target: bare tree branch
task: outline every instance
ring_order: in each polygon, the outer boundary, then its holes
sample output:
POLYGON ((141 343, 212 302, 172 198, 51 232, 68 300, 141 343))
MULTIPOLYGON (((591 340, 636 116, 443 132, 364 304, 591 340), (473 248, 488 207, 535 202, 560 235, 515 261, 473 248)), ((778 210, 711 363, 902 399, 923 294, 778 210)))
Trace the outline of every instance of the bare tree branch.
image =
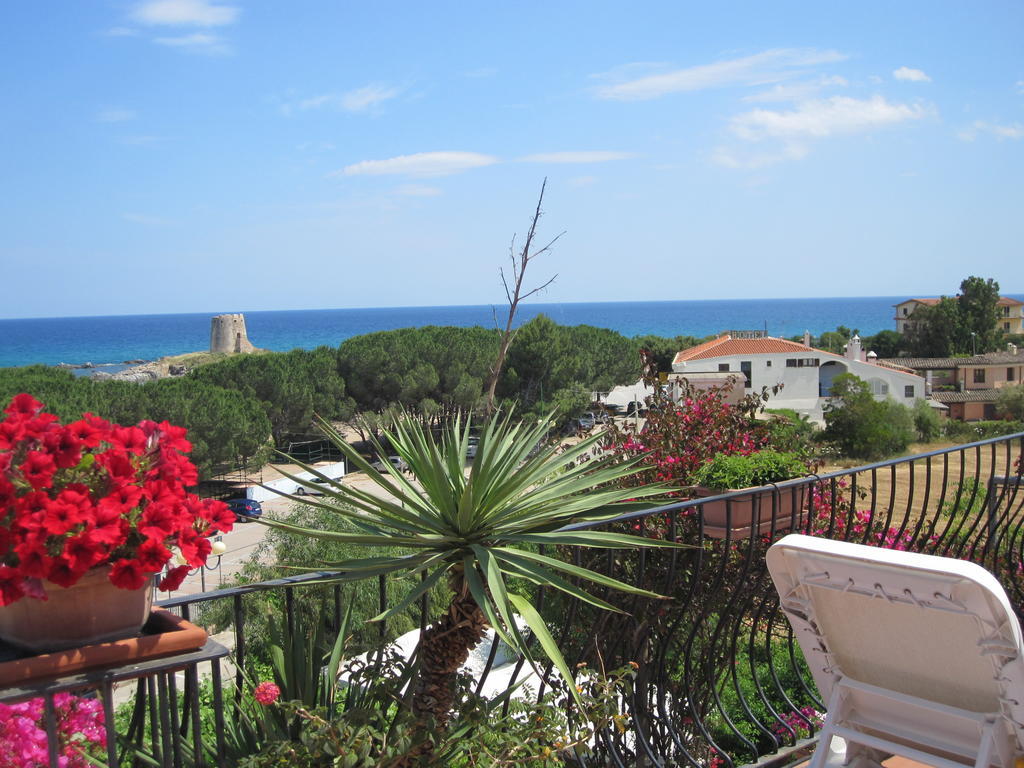
POLYGON ((533 217, 522 248, 517 257, 515 246, 516 239, 514 235, 508 252, 512 267, 513 286, 511 290, 503 269, 498 269, 509 306, 508 315, 497 358, 491 369, 487 389, 486 411, 489 416, 495 409, 495 397, 496 387, 507 356, 509 347, 514 337, 513 327, 515 316, 521 301, 547 288, 557 277, 557 273, 541 285, 524 292, 523 283, 527 267, 534 258, 550 251, 554 244, 565 232, 560 233, 543 247, 531 252, 539 221, 543 214, 542 206, 547 180, 544 178, 533 217))

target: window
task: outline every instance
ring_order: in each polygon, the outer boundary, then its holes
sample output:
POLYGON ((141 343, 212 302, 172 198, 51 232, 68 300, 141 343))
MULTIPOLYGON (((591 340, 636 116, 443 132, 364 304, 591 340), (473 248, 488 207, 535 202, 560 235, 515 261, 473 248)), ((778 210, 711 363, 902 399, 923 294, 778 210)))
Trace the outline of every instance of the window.
POLYGON ((906 385, 904 394, 905 398, 911 398, 915 397, 915 390, 913 385, 906 385))
POLYGON ((772 362, 771 360, 767 360, 766 363, 766 367, 770 368, 771 366, 772 368, 772 362))
POLYGON ((726 372, 730 371, 730 364, 728 363, 720 363, 718 366, 718 370, 721 372, 726 372))
POLYGON ((1008 332, 1010 329, 1010 323, 1008 322, 1004 322, 1003 325, 1003 330, 1008 332))
POLYGON ((750 361, 742 361, 740 364, 740 369, 745 378, 745 387, 749 388, 752 386, 751 363, 750 361))
POLYGON ((1006 381, 1014 381, 1015 377, 1015 369, 1009 366, 1006 371, 1006 381))
POLYGON ((906 307, 905 306, 902 310, 903 314, 904 317, 908 316, 909 312, 908 308, 906 307))
POLYGON ((985 383, 986 379, 985 374, 985 368, 974 368, 973 371, 973 383, 985 383))
POLYGON ((874 378, 869 380, 870 389, 873 395, 883 396, 888 394, 888 384, 880 379, 874 378))
POLYGON ((816 358, 807 358, 793 359, 791 358, 786 360, 786 367, 820 367, 820 360, 816 358))

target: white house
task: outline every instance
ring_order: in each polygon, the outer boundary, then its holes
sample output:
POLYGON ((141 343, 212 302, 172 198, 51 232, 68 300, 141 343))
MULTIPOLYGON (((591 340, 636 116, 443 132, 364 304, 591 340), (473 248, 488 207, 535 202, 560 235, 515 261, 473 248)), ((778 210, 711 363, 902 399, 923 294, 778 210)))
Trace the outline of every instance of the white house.
POLYGON ((768 336, 759 331, 725 332, 716 339, 679 352, 673 360, 673 373, 684 377, 688 374, 698 375, 713 372, 736 372, 737 382, 746 393, 781 384, 783 388, 769 399, 768 407, 792 409, 817 421, 823 421, 822 409, 830 392, 833 380, 840 374, 850 373, 866 381, 877 399, 891 398, 911 407, 915 400, 926 396, 924 379, 910 371, 876 365, 873 352, 865 355, 858 335, 849 341, 844 356, 813 348, 809 345, 809 334, 805 334, 805 344, 768 336))

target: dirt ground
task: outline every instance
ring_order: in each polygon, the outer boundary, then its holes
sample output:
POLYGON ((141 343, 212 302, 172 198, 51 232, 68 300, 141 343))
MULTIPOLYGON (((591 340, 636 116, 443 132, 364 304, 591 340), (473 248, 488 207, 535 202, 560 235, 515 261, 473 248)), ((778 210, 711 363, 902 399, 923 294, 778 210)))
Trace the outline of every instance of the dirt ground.
MULTIPOLYGON (((944 506, 955 502, 959 485, 972 478, 977 478, 981 483, 980 494, 984 494, 990 477, 1013 477, 1016 473, 1015 463, 1021 452, 1018 445, 998 444, 933 456, 928 454, 955 446, 948 442, 912 445, 908 456, 918 456, 912 461, 859 472, 846 479, 869 494, 858 501, 857 509, 872 509, 878 514, 886 515, 891 511, 894 521, 907 516, 914 520, 923 514, 931 516, 944 506)), ((1007 487, 1003 507, 1013 509, 1015 515, 1020 515, 1024 492, 1014 493, 1014 487, 1007 487)), ((857 467, 860 463, 847 462, 829 465, 822 469, 822 474, 857 467)), ((994 487, 997 494, 1001 494, 1005 486, 996 480, 994 487)), ((968 498, 962 498, 961 506, 968 504, 968 498)))

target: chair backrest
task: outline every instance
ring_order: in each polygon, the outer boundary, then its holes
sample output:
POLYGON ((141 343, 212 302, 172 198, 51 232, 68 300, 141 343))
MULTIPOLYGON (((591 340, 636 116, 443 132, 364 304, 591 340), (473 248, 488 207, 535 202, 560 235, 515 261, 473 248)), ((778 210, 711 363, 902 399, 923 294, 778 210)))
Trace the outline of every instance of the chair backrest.
POLYGON ((1004 590, 992 575, 978 565, 964 561, 790 534, 771 547, 767 555, 768 568, 824 701, 830 700, 833 685, 843 677, 919 699, 979 713, 995 713, 1005 718, 1021 743, 1020 723, 1024 723, 1024 669, 1021 628, 1004 590))

